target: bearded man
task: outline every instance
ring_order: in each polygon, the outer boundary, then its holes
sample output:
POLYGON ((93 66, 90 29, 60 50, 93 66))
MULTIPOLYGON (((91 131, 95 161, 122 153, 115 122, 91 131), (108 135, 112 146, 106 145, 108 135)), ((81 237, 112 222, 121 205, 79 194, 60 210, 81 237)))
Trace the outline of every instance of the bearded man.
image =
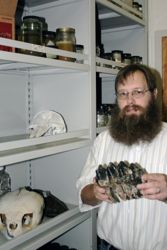
POLYGON ((161 112, 157 103, 157 92, 156 79, 150 68, 144 65, 136 64, 129 65, 120 70, 115 80, 116 102, 116 107, 113 113, 109 129, 98 135, 94 142, 80 177, 77 182, 77 187, 79 194, 79 206, 81 211, 87 211, 94 208, 98 208, 97 229, 97 233, 100 240, 99 250, 119 249, 124 250, 167 250, 167 124, 161 121, 161 112), (128 200, 115 203, 112 203, 105 188, 98 185, 95 179, 98 166, 112 162, 117 163, 123 161, 138 164, 147 170, 147 174, 142 175, 142 183, 138 184, 137 188, 142 196, 142 198, 128 200))

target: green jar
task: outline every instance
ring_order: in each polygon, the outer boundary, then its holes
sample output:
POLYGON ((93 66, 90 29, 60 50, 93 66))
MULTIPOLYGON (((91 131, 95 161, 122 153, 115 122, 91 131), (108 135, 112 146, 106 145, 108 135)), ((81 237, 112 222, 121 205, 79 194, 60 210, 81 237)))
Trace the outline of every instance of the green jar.
MULTIPOLYGON (((40 19, 40 17, 34 16, 25 16, 21 25, 20 30, 19 40, 25 42, 33 44, 42 45, 42 31, 43 27, 42 22, 40 19)), ((26 50, 22 49, 18 51, 25 54, 38 55, 36 56, 41 56, 43 53, 38 52, 34 51, 26 50)))

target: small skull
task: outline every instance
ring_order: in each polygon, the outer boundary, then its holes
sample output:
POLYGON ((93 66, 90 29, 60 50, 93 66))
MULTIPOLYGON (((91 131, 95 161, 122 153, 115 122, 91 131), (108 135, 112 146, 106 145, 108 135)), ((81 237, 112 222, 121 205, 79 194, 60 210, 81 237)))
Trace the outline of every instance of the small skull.
POLYGON ((30 138, 39 137, 46 135, 54 135, 60 133, 65 133, 67 130, 66 125, 62 116, 58 113, 54 111, 45 110, 47 111, 42 111, 36 114, 33 119, 30 126, 29 125, 30 134, 30 138))
POLYGON ((11 239, 20 235, 34 228, 41 222, 43 214, 44 206, 44 198, 39 194, 33 191, 29 191, 24 188, 22 188, 15 191, 7 193, 0 198, 0 230, 4 235, 7 239, 11 239))

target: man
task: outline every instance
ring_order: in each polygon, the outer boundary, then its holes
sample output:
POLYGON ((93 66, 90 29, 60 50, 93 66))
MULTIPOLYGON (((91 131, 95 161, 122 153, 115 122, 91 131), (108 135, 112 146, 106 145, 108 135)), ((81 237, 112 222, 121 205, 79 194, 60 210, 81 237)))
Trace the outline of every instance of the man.
POLYGON ((129 65, 120 70, 115 80, 116 102, 116 108, 112 116, 110 129, 103 132, 96 138, 93 146, 89 154, 87 161, 80 177, 77 182, 77 187, 80 195, 79 204, 81 211, 86 211, 93 208, 98 207, 97 232, 101 242, 100 250, 116 249, 127 250, 167 250, 167 159, 167 124, 161 121, 161 113, 156 102, 157 94, 156 80, 153 73, 146 65, 129 65), (142 198, 128 200, 115 203, 112 203, 107 194, 106 189, 98 185, 95 180, 96 170, 100 164, 109 164, 109 162, 115 162, 119 163, 121 161, 126 161, 130 163, 137 163, 147 170, 148 174, 142 175, 142 184, 136 185, 142 196, 142 198))

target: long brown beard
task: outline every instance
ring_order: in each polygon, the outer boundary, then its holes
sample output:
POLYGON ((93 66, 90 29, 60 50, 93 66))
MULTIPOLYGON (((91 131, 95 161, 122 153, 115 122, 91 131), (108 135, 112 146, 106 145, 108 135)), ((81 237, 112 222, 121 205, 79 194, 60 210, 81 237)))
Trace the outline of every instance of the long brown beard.
POLYGON ((149 142, 158 134, 161 129, 162 124, 160 108, 157 104, 154 99, 153 99, 148 106, 146 110, 139 106, 135 105, 134 104, 134 108, 142 110, 142 114, 140 116, 132 115, 127 116, 126 113, 126 109, 129 109, 126 106, 123 111, 121 111, 117 104, 113 112, 111 119, 110 133, 113 138, 117 141, 123 143, 127 145, 131 145, 140 141, 144 141, 149 142))

